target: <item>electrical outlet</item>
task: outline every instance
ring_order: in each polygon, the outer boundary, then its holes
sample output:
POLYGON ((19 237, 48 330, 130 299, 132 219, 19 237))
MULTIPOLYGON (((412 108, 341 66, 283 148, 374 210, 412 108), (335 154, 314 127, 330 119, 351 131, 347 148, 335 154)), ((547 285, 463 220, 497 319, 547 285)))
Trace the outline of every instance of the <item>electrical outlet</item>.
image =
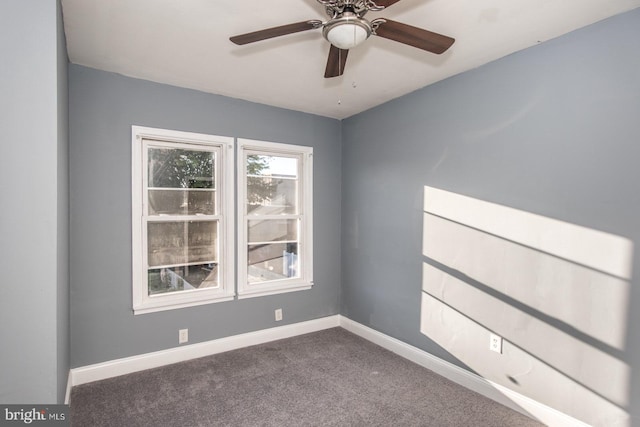
POLYGON ((188 342, 188 329, 180 329, 179 332, 179 344, 185 343, 188 342))
POLYGON ((281 321, 283 317, 283 313, 281 308, 275 310, 275 320, 277 321, 281 321))
POLYGON ((490 340, 489 349, 500 354, 502 354, 502 343, 503 339, 499 336, 494 334, 490 334, 490 340))

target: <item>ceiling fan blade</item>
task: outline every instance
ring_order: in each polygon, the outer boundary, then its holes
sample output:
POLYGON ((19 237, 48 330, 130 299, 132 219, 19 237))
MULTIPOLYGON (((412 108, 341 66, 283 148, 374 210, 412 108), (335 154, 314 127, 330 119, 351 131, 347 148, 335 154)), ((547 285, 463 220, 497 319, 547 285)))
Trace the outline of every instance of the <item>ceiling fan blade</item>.
POLYGON ((344 72, 347 56, 349 51, 347 50, 338 48, 333 45, 331 45, 327 63, 324 76, 326 78, 336 77, 342 75, 344 72))
POLYGON ((275 27, 231 37, 229 38, 234 44, 242 45, 276 37, 313 29, 321 26, 322 22, 318 20, 308 20, 306 21, 275 27))
POLYGON ((455 41, 453 38, 398 22, 390 20, 385 18, 375 31, 376 35, 434 53, 440 54, 446 51, 455 41))
POLYGON ((401 0, 373 0, 376 5, 378 6, 382 6, 386 8, 396 3, 401 0))

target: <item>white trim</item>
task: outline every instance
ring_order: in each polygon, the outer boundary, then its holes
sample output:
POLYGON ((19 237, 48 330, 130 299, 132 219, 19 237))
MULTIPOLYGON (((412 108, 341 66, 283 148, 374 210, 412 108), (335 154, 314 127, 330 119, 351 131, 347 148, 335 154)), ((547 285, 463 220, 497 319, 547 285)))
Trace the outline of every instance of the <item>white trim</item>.
POLYGON ((306 282, 299 284, 290 284, 286 287, 280 287, 276 289, 265 289, 261 291, 255 291, 250 293, 238 294, 237 299, 243 299, 252 298, 266 296, 274 295, 291 292, 297 291, 308 290, 312 288, 313 283, 310 284, 306 282))
POLYGON ((202 143, 221 142, 225 144, 234 144, 234 138, 226 136, 216 136, 200 133, 179 131, 133 125, 131 130, 140 138, 165 141, 182 142, 198 142, 202 143))
POLYGON ((72 387, 73 386, 72 381, 72 372, 73 371, 69 370, 67 380, 65 396, 64 400, 64 404, 69 405, 70 403, 72 387))
POLYGON ((72 369, 70 373, 71 377, 70 382, 73 386, 158 367, 255 345, 340 326, 340 315, 334 315, 328 317, 237 335, 220 339, 153 352, 91 365, 72 369))
POLYGON ((236 298, 233 295, 225 297, 216 296, 212 298, 204 298, 197 300, 189 300, 181 302, 174 299, 170 304, 153 307, 146 307, 142 308, 138 307, 135 308, 134 315, 139 315, 169 310, 193 307, 204 305, 229 301, 232 301, 236 298))
POLYGON ((340 326, 353 333, 386 349, 391 351, 452 381, 525 415, 536 419, 546 425, 555 426, 580 427, 589 427, 589 425, 568 415, 505 387, 488 380, 415 347, 342 316, 340 316, 340 326))
POLYGON ((241 138, 237 138, 238 146, 248 150, 263 151, 267 150, 281 153, 282 154, 295 155, 303 152, 312 153, 313 148, 309 146, 304 146, 282 143, 251 139, 241 138))

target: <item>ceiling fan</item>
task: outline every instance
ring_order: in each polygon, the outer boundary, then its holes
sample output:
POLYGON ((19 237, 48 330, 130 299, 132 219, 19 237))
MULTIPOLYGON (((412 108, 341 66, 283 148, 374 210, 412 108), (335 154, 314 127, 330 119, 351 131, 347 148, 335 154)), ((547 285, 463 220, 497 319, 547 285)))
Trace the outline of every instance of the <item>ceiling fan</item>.
POLYGON ((330 19, 325 22, 318 20, 309 20, 266 29, 231 37, 230 39, 234 44, 242 45, 276 37, 314 29, 321 29, 325 39, 331 43, 329 54, 324 76, 326 78, 336 77, 343 74, 349 49, 357 46, 373 35, 388 39, 437 54, 445 52, 454 42, 453 38, 416 27, 384 18, 377 18, 370 21, 363 17, 368 11, 380 11, 396 3, 401 0, 316 0, 324 6, 330 19))

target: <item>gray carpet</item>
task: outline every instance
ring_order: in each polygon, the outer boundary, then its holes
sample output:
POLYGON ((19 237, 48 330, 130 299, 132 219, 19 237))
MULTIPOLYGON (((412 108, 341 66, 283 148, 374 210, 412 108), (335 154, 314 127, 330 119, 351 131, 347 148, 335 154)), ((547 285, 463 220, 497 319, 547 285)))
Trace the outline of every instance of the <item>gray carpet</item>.
POLYGON ((242 349, 74 387, 71 396, 71 418, 73 427, 108 426, 428 426, 446 427, 451 426, 537 426, 541 424, 441 377, 384 349, 340 328, 327 330, 242 349))

